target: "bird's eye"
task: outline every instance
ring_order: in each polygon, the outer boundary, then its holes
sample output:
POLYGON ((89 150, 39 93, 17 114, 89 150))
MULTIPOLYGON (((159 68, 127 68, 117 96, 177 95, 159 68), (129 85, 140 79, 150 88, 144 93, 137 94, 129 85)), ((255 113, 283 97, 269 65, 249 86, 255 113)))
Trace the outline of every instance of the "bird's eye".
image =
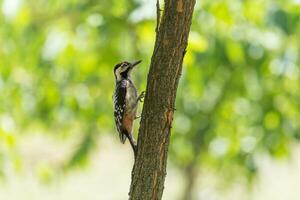
POLYGON ((129 65, 129 63, 123 63, 121 67, 123 68, 127 68, 129 65))

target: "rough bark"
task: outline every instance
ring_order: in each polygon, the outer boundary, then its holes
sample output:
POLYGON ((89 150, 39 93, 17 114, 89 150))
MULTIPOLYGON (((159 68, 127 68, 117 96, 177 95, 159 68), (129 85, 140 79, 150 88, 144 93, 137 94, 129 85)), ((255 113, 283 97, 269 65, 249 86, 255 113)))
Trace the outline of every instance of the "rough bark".
POLYGON ((167 155, 170 135, 170 131, 173 119, 173 115, 175 108, 175 101, 178 83, 181 74, 183 59, 186 51, 188 36, 192 19, 195 0, 165 0, 164 10, 161 17, 158 15, 158 20, 156 40, 153 54, 151 60, 150 70, 148 76, 146 94, 140 125, 138 143, 138 151, 132 173, 132 180, 129 195, 129 200, 160 200, 162 197, 166 173, 167 155))

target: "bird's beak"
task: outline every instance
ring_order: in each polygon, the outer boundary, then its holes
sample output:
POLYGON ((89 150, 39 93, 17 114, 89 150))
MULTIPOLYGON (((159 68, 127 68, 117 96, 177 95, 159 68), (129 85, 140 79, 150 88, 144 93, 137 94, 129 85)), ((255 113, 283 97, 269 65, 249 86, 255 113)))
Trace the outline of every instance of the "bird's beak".
POLYGON ((130 68, 132 69, 137 65, 143 61, 141 60, 131 63, 131 67, 130 68))

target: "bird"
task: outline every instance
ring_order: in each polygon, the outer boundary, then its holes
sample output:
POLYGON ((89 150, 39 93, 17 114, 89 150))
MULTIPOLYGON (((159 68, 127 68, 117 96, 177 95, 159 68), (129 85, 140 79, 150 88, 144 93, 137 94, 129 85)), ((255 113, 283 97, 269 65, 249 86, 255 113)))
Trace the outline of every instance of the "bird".
POLYGON ((131 79, 131 73, 134 68, 142 61, 138 59, 138 61, 130 63, 131 62, 126 61, 116 64, 114 68, 115 84, 115 90, 113 95, 114 113, 114 117, 117 130, 118 131, 121 143, 125 143, 126 139, 128 139, 133 150, 135 158, 137 153, 137 145, 133 137, 133 123, 135 119, 140 118, 136 116, 137 111, 138 103, 143 101, 143 99, 145 96, 145 91, 143 91, 138 97, 138 93, 136 87, 131 79))

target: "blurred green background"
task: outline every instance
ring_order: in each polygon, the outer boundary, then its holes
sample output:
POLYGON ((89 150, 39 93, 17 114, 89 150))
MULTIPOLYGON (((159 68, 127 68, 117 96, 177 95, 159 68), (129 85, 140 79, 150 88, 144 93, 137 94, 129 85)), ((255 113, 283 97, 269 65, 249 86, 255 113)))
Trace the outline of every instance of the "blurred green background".
MULTIPOLYGON (((65 200, 72 199, 127 199, 133 158, 129 143, 121 146, 114 125, 111 96, 114 88, 113 66, 120 61, 143 59, 142 63, 133 73, 133 78, 140 91, 146 89, 146 80, 155 39, 155 1, 139 0, 89 0, 85 1, 73 0, 0 0, 0 186, 0 199, 20 200, 57 199, 65 200)), ((300 193, 296 186, 300 184, 300 151, 297 143, 300 138, 300 0, 202 0, 197 2, 176 103, 176 110, 169 153, 168 173, 165 188, 164 199, 193 200, 220 200, 299 199, 300 193)))

